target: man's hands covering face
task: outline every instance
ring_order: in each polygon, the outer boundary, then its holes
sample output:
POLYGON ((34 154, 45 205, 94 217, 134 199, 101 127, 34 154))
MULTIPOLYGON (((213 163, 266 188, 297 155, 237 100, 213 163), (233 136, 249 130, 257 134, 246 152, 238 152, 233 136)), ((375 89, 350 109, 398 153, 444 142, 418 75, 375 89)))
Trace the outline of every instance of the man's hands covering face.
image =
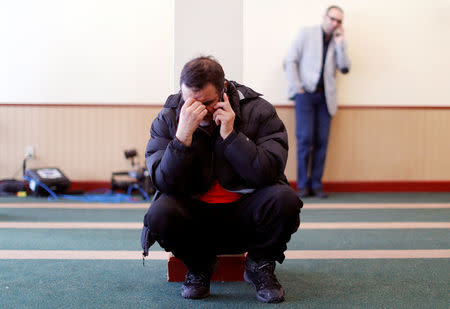
POLYGON ((192 137, 194 132, 198 127, 203 119, 207 114, 208 112, 205 106, 200 102, 192 98, 188 98, 183 105, 181 109, 178 126, 176 134, 177 139, 185 145, 189 147, 192 143, 192 137))
POLYGON ((220 134, 223 139, 226 139, 233 130, 235 114, 230 104, 229 99, 225 92, 223 96, 224 102, 217 102, 214 106, 215 111, 213 114, 213 121, 218 125, 220 125, 220 134))
POLYGON ((208 112, 213 113, 212 118, 216 125, 220 127, 220 134, 223 139, 226 139, 233 130, 235 114, 230 104, 228 96, 224 92, 224 101, 215 103, 214 105, 206 107, 203 103, 193 98, 187 99, 181 108, 178 126, 176 134, 176 138, 186 146, 190 146, 192 143, 192 137, 195 131, 204 119, 208 112))

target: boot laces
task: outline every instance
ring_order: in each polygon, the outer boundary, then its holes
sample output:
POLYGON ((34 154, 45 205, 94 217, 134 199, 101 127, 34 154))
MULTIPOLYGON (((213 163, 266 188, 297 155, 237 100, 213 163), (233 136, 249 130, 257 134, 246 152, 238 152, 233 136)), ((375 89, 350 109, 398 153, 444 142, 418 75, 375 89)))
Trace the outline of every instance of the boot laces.
POLYGON ((208 274, 205 272, 200 272, 196 273, 188 272, 186 276, 186 282, 187 284, 196 285, 196 286, 201 285, 206 286, 208 283, 210 279, 208 274))
POLYGON ((256 267, 259 273, 258 280, 257 280, 259 284, 259 289, 264 289, 269 288, 267 289, 279 288, 280 286, 273 269, 273 263, 269 262, 267 262, 263 264, 256 267))

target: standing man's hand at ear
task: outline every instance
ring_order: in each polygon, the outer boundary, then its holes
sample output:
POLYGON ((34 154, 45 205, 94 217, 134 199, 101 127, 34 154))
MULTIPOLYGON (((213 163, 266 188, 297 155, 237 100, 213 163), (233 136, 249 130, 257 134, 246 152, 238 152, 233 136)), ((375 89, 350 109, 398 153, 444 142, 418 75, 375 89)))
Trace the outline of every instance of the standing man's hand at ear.
POLYGON ((215 111, 213 115, 213 119, 216 124, 220 126, 220 134, 223 139, 226 139, 233 130, 234 126, 235 114, 230 104, 229 99, 225 92, 223 95, 224 102, 217 102, 214 106, 215 111))
POLYGON ((341 45, 343 43, 344 39, 344 30, 342 26, 342 25, 336 29, 334 33, 335 41, 338 45, 341 45))

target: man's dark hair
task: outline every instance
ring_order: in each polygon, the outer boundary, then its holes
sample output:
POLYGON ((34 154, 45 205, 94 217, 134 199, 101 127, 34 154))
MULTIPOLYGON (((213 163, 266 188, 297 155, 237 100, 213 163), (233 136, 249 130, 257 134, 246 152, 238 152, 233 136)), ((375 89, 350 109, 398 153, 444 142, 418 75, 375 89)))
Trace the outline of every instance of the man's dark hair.
POLYGON ((183 68, 181 73, 180 80, 180 87, 183 83, 187 87, 195 91, 198 91, 202 89, 210 82, 216 89, 218 94, 220 94, 224 86, 225 77, 223 69, 221 65, 211 56, 202 56, 193 59, 186 63, 183 68))
POLYGON ((342 13, 344 13, 343 9, 340 7, 336 5, 333 5, 329 6, 326 10, 326 14, 328 14, 331 9, 336 9, 340 11, 342 13))

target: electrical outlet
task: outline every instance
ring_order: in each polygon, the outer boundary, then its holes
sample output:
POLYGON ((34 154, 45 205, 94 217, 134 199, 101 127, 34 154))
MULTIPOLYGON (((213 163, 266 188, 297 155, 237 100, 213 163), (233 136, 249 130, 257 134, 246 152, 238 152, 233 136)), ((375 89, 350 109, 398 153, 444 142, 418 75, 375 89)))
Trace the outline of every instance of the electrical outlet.
POLYGON ((34 156, 34 147, 32 146, 27 146, 25 149, 25 158, 28 159, 32 159, 34 156))

